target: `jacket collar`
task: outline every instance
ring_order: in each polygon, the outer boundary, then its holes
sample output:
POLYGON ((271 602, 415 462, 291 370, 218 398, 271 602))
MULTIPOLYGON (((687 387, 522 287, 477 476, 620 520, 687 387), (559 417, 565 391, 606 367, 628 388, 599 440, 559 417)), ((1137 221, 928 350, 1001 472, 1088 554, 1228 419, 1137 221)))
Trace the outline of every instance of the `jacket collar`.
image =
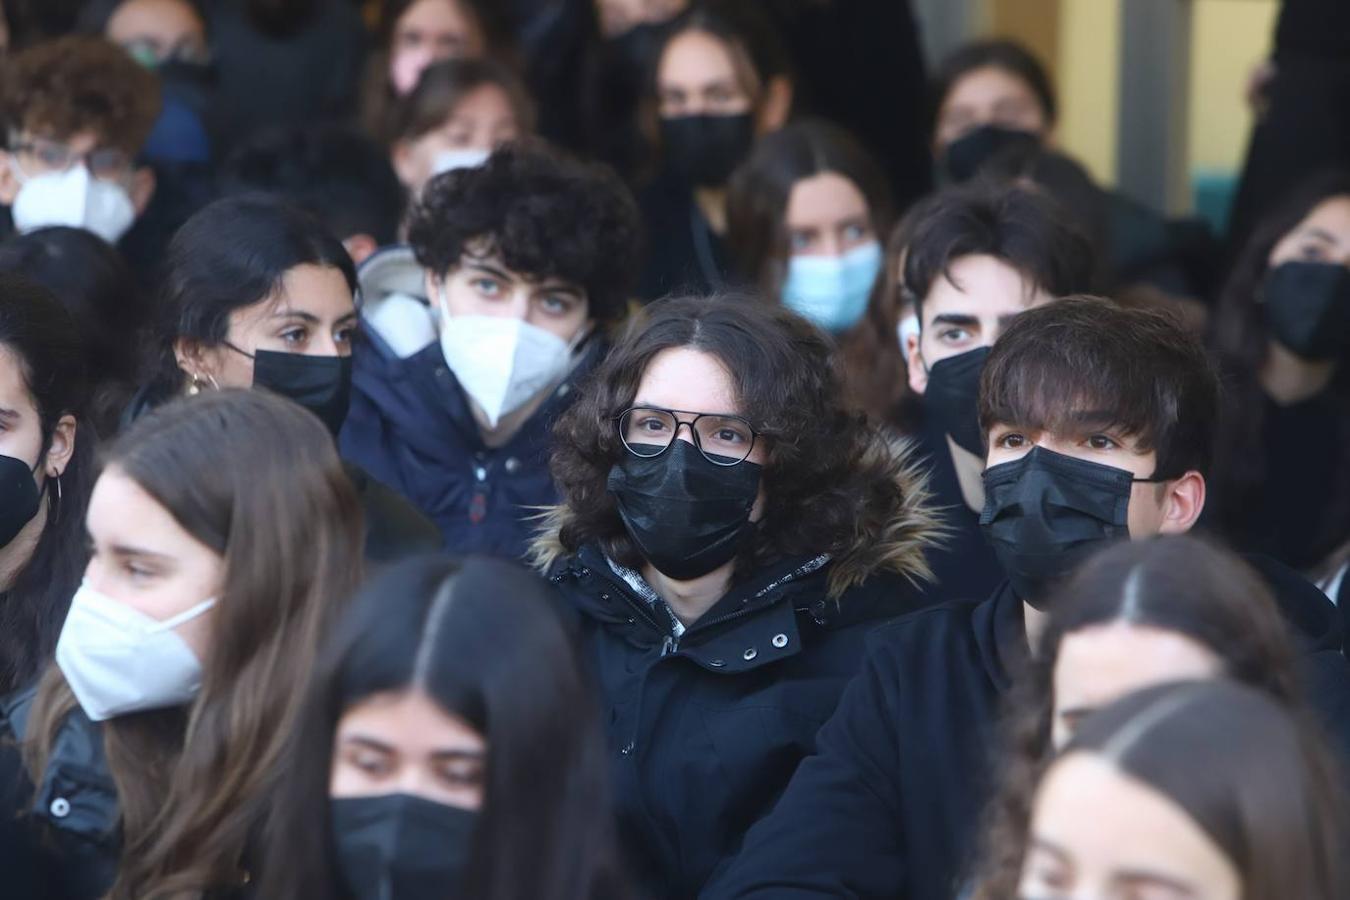
POLYGON ((984 669, 999 693, 1007 693, 1011 688, 1014 680, 1025 669, 1030 657, 1027 639, 1023 603, 1005 580, 988 599, 976 606, 971 614, 972 628, 984 669))

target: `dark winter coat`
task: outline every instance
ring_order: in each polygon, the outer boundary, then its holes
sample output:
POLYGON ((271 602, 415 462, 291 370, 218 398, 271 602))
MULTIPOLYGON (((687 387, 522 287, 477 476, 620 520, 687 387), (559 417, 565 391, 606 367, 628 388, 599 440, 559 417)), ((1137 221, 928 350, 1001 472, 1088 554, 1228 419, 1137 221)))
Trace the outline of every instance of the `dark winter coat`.
MULTIPOLYGON (((804 761, 774 812, 749 832, 739 859, 705 891, 704 898, 773 898, 777 900, 836 897, 920 900, 952 900, 970 871, 979 817, 992 789, 999 709, 1028 653, 1022 603, 1006 584, 979 605, 956 603, 929 608, 875 631, 863 671, 845 693, 833 718, 819 733, 817 754, 804 761)), ((1302 671, 1311 704, 1329 728, 1346 758, 1350 756, 1350 668, 1341 652, 1339 619, 1328 601, 1313 586, 1273 560, 1249 559, 1266 578, 1302 652, 1302 671)))
POLYGON ((402 494, 438 526, 446 550, 521 559, 537 526, 533 519, 541 508, 555 504, 559 498, 547 467, 552 425, 574 400, 574 385, 604 357, 604 341, 593 340, 574 370, 504 446, 490 449, 483 441, 465 393, 446 364, 439 343, 433 343, 410 356, 398 357, 375 332, 367 332, 355 354, 351 407, 339 441, 344 457, 361 464, 372 476, 402 494))
POLYGON ((922 556, 933 531, 923 489, 910 480, 912 504, 884 535, 858 535, 856 549, 844 554, 782 560, 738 581, 710 610, 676 637, 661 602, 640 575, 610 562, 596 545, 556 560, 548 571, 564 602, 579 614, 582 638, 600 684, 611 753, 619 825, 630 867, 652 897, 691 897, 735 855, 748 828, 771 808, 801 760, 813 751, 816 731, 831 716, 841 692, 862 663, 866 635, 880 623, 917 608, 923 601, 914 580, 926 569, 922 556))

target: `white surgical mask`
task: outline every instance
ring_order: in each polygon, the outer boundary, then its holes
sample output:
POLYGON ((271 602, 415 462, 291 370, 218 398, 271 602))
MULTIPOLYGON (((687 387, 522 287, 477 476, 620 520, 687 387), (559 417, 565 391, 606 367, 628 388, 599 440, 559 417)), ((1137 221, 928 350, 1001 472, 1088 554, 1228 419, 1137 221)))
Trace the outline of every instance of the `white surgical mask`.
POLYGON ((432 159, 432 175, 439 175, 445 172, 461 169, 478 167, 486 162, 491 155, 490 151, 483 149, 458 149, 438 152, 432 159))
POLYGON ((16 229, 22 233, 49 226, 68 226, 88 230, 109 243, 114 243, 122 237, 135 221, 136 211, 129 194, 120 184, 93 178, 85 165, 78 164, 63 172, 50 172, 26 178, 12 162, 22 183, 11 210, 16 229))
POLYGON ((74 596, 56 648, 55 660, 84 712, 93 721, 102 721, 128 713, 181 705, 194 698, 201 684, 201 665, 195 654, 173 629, 200 616, 217 603, 212 597, 169 619, 159 621, 97 591, 86 580, 74 596))
POLYGON ((790 258, 782 295, 784 305, 828 331, 839 333, 847 330, 857 323, 866 311, 869 296, 881 267, 882 253, 878 242, 872 241, 854 248, 841 256, 795 256, 790 258))
POLYGON ((441 346, 445 361, 466 393, 484 413, 489 428, 495 428, 502 417, 519 409, 562 378, 571 367, 574 348, 584 334, 584 330, 570 343, 551 333, 514 317, 482 316, 450 316, 445 307, 442 288, 441 346))

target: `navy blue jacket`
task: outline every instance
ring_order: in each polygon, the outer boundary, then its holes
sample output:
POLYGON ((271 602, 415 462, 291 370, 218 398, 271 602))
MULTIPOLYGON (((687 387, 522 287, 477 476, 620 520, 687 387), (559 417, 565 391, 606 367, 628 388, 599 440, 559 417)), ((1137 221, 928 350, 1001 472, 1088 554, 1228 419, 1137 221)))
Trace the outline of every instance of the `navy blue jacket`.
POLYGON ((439 527, 447 550, 521 559, 537 526, 532 520, 538 508, 555 504, 559 499, 547 467, 552 425, 573 400, 574 384, 591 370, 604 355, 603 341, 593 341, 571 374, 502 448, 488 448, 483 442, 465 394, 445 362, 439 343, 433 343, 409 357, 398 358, 376 334, 365 332, 354 361, 351 407, 339 440, 343 456, 360 464, 374 477, 407 498, 439 527))
MULTIPOLYGON (((707 898, 878 898, 914 900, 952 900, 970 870, 979 818, 993 787, 999 708, 1028 654, 1022 603, 1005 583, 982 604, 953 603, 924 610, 873 632, 864 669, 843 695, 837 711, 818 736, 816 754, 803 762, 776 808, 747 835, 740 858, 702 894, 707 898)), ((1345 755, 1350 748, 1350 670, 1342 653, 1338 616, 1319 590, 1273 560, 1250 558, 1270 583, 1302 653, 1302 670, 1309 698, 1345 755)))
POLYGON ((738 584, 682 635, 675 638, 667 620, 644 599, 645 582, 639 590, 619 575, 597 548, 588 547, 554 567, 551 576, 566 603, 580 614, 580 631, 600 684, 611 752, 619 826, 629 867, 650 897, 691 898, 737 851, 747 829, 770 809, 801 760, 813 751, 815 733, 831 715, 843 689, 862 664, 865 635, 882 621, 917 608, 920 593, 899 575, 875 575, 834 602, 825 598, 831 563, 824 558, 791 560, 769 568, 738 584))

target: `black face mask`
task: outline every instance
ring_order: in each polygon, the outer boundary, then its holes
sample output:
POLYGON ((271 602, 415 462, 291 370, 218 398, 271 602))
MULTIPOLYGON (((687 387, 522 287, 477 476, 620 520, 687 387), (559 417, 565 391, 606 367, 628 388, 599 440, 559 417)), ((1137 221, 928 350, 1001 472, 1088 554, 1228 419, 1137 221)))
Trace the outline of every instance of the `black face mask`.
POLYGON ((939 361, 932 366, 928 373, 928 380, 923 397, 924 408, 959 447, 982 458, 985 454, 984 435, 978 421, 978 402, 980 378, 991 348, 981 347, 939 361))
POLYGON ((1270 270, 1265 279, 1263 294, 1265 319, 1275 339, 1295 354, 1308 360, 1327 360, 1343 357, 1350 348, 1350 271, 1340 264, 1313 262, 1286 262, 1270 270))
POLYGON ((976 128, 950 144, 943 153, 942 166, 952 181, 963 182, 973 177, 985 163, 1010 148, 1030 151, 1040 146, 1041 138, 1030 132, 991 125, 986 125, 976 128))
POLYGON ((677 439, 662 455, 645 459, 628 453, 611 470, 606 487, 616 499, 619 511, 628 533, 645 559, 663 575, 682 582, 703 576, 731 561, 754 528, 748 519, 758 493, 762 470, 759 465, 745 461, 733 466, 721 466, 708 461, 692 443, 677 439))
POLYGON ((254 361, 253 384, 291 400, 315 414, 336 438, 349 410, 352 378, 351 356, 313 356, 303 354, 260 350, 251 355, 228 343, 230 348, 254 361))
POLYGON ((33 476, 35 469, 31 469, 21 459, 0 455, 0 548, 6 547, 39 512, 41 495, 33 476))
POLYGON ((754 140, 754 128, 752 115, 745 113, 733 115, 697 115, 661 119, 661 131, 665 158, 670 169, 694 186, 713 187, 724 185, 734 170, 748 155, 754 140))
POLYGON ((1020 459, 990 467, 984 473, 986 503, 979 521, 1018 597, 1038 609, 1042 609, 1049 588, 1091 552, 1109 542, 1128 537, 1128 509, 1134 482, 1159 482, 1167 479, 1136 479, 1129 471, 1036 448, 1020 459))
POLYGON ((352 900, 442 900, 460 895, 478 818, 475 812, 404 794, 333 799, 330 804, 333 843, 337 854, 337 866, 352 900))

